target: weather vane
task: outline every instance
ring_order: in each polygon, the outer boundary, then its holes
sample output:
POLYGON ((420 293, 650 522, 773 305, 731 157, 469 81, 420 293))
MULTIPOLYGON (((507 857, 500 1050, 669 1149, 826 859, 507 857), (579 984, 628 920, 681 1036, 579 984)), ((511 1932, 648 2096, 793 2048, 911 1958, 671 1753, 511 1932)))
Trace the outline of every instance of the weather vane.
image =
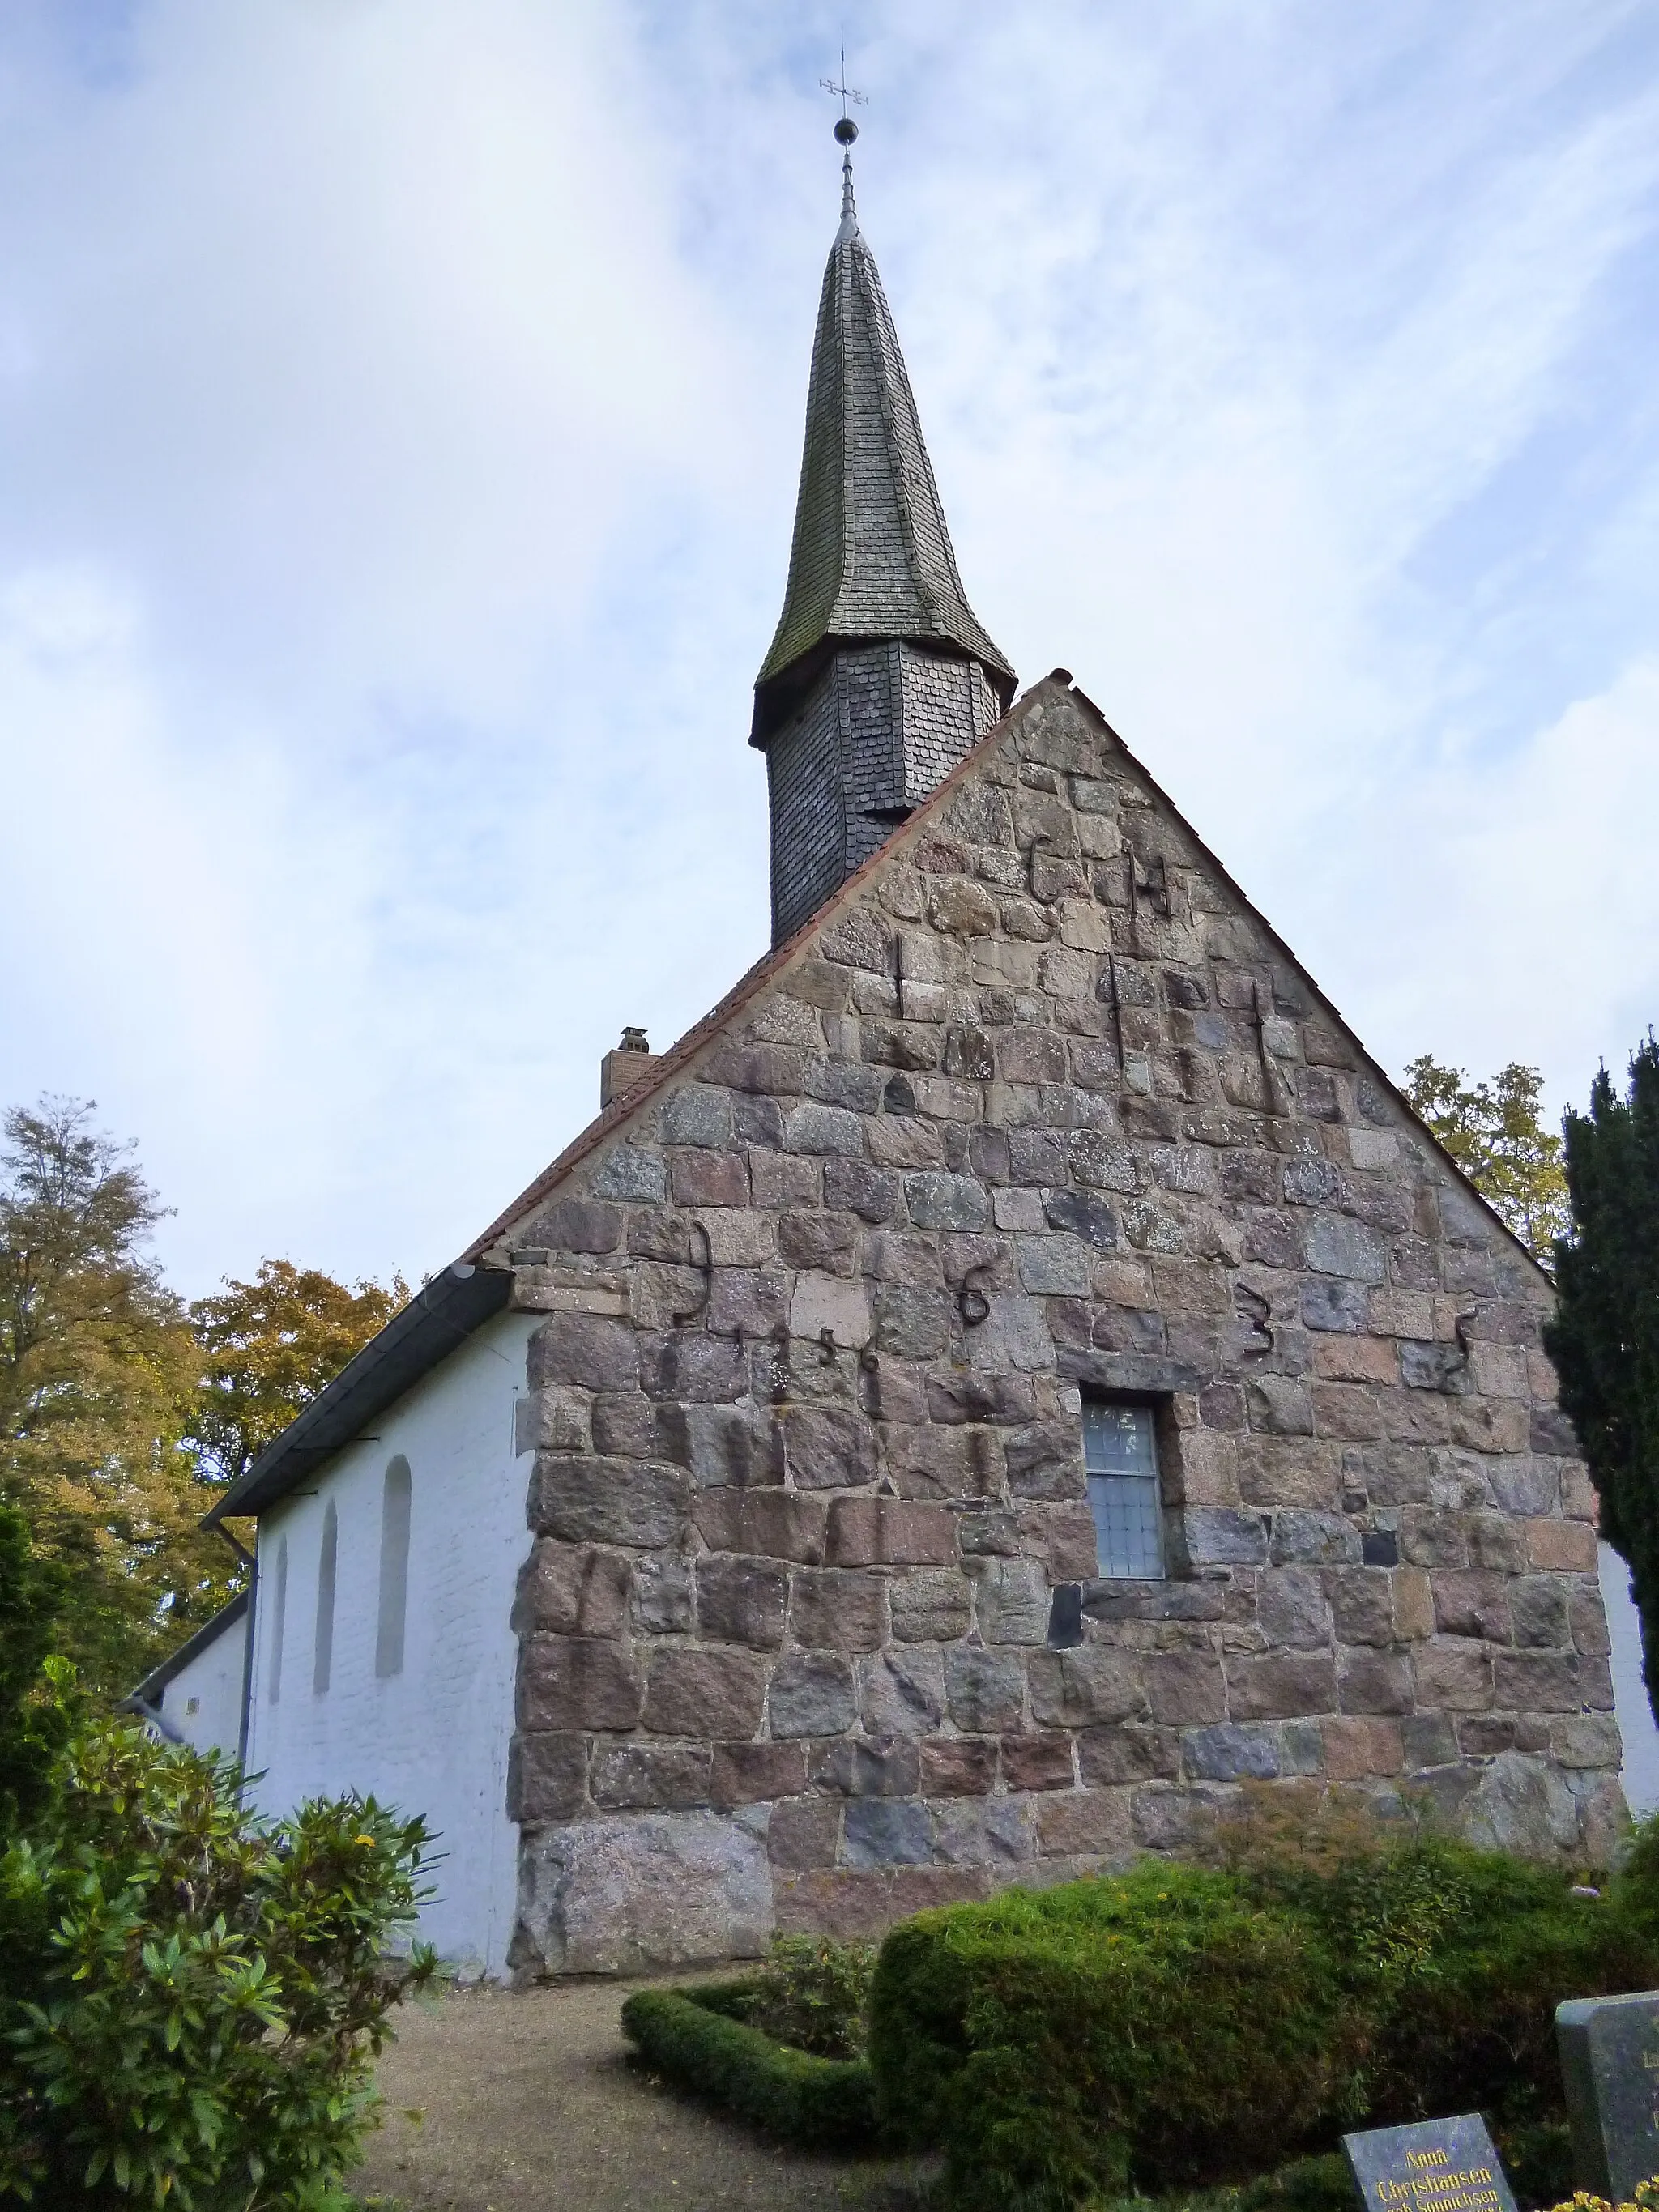
POLYGON ((845 147, 849 147, 858 136, 858 125, 848 112, 849 102, 861 106, 868 106, 867 95, 848 86, 846 82, 844 37, 840 52, 840 82, 823 77, 820 79, 821 88, 842 100, 842 114, 833 129, 836 139, 845 147))

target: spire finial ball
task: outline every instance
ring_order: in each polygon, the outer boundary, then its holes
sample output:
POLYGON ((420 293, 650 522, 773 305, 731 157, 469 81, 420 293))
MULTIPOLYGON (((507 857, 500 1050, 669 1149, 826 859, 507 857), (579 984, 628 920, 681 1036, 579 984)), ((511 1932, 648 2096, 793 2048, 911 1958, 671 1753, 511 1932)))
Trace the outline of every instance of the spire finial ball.
POLYGON ((836 141, 845 147, 849 147, 856 139, 859 134, 859 128, 855 121, 849 117, 844 116, 835 123, 833 134, 836 141))

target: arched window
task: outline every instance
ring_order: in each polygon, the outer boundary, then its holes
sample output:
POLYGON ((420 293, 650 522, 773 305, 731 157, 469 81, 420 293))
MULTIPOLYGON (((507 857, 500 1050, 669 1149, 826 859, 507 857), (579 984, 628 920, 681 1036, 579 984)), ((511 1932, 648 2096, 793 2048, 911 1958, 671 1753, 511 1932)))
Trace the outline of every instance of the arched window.
POLYGON ((411 1477, 408 1461, 400 1455, 388 1463, 384 1480, 380 1568, 379 1605, 375 1664, 377 1677, 396 1676, 404 1667, 411 1507, 411 1477))
POLYGON ((274 1706, 280 1699, 288 1572, 288 1544, 285 1535, 278 1541, 271 1589, 271 1607, 269 1644, 268 1702, 274 1706))
POLYGON ((319 1566, 314 1644, 313 1692, 320 1695, 328 1690, 331 1680, 337 1559, 337 1514, 335 1502, 330 1499, 325 1511, 319 1566))

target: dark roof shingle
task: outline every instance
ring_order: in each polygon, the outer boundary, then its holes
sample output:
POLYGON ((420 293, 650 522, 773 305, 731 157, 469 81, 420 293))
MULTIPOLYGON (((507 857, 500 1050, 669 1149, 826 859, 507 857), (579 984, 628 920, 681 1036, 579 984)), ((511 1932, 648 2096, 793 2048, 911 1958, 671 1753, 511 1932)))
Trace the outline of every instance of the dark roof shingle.
POLYGON ((987 666, 1006 702, 1012 691, 1013 671, 968 606, 892 318, 872 256, 850 215, 844 220, 826 266, 812 356, 804 452, 790 567, 782 614, 757 685, 753 742, 763 744, 787 707, 790 687, 779 682, 802 657, 831 638, 901 638, 958 649, 987 666))

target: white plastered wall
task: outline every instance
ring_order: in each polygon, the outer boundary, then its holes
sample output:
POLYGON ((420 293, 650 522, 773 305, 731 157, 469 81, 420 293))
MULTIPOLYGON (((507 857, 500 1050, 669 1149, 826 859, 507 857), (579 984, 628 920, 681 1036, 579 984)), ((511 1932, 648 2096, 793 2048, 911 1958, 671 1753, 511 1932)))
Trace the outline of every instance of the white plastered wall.
POLYGON ((166 1685, 158 1705, 161 1716, 174 1733, 194 1748, 204 1752, 216 1749, 233 1759, 238 1752, 246 1645, 246 1619, 244 1614, 182 1667, 166 1685))
POLYGON ((1643 1814, 1659 1809, 1659 1737, 1643 1677, 1643 1650, 1640 1620, 1631 1595, 1629 1570, 1626 1561, 1604 1541, 1598 1547, 1600 1582, 1607 1621, 1616 1715, 1623 1746, 1622 1785, 1632 1813, 1643 1814))
POLYGON ((353 1790, 425 1818, 444 1856, 432 1876, 439 1893, 422 1909, 421 1934, 461 1973, 503 1974, 517 1905, 517 1828, 507 1817, 507 1764, 513 1729, 517 1640, 510 1624, 518 1572, 528 1552, 525 1464, 515 1456, 515 1405, 525 1391, 526 1345, 540 1316, 507 1313, 493 1318, 313 1477, 261 1516, 247 1764, 260 1811, 287 1814, 308 1797, 353 1790), (376 1675, 383 1490, 387 1463, 401 1455, 411 1476, 405 1651, 400 1673, 376 1675), (319 1573, 325 1510, 331 1501, 337 1517, 335 1607, 329 1688, 313 1688, 319 1573), (280 1696, 270 1701, 277 1558, 287 1542, 280 1696))

